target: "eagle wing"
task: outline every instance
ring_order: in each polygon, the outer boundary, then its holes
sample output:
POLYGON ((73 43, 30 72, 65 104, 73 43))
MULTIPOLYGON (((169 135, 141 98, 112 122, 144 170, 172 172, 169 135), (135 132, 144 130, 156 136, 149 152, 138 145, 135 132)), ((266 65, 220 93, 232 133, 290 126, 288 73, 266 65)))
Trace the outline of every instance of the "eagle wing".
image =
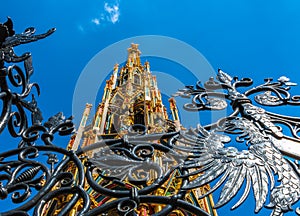
POLYGON ((224 135, 206 131, 205 129, 199 126, 198 131, 191 135, 184 134, 177 139, 177 145, 181 143, 185 145, 187 150, 190 143, 191 154, 189 154, 188 158, 183 164, 183 168, 188 171, 180 177, 184 178, 193 177, 182 189, 188 190, 200 187, 216 180, 215 184, 207 193, 200 197, 201 198, 211 193, 223 185, 218 202, 215 206, 217 208, 222 206, 229 202, 237 193, 241 188, 244 182, 246 182, 246 186, 244 192, 239 200, 232 208, 232 209, 236 208, 245 201, 252 186, 256 203, 255 212, 258 212, 263 206, 266 200, 269 190, 269 182, 271 186, 271 190, 274 186, 274 178, 271 167, 264 160, 261 153, 272 154, 272 150, 270 146, 263 143, 259 145, 251 145, 248 150, 239 151, 233 147, 224 147, 224 143, 230 141, 229 137, 224 135))

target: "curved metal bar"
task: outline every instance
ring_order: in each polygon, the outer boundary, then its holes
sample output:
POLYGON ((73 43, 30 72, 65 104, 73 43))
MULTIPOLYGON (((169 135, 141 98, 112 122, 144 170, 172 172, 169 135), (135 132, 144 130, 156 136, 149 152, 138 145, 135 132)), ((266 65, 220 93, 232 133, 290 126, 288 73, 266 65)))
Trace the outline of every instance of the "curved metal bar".
POLYGON ((58 214, 60 215, 64 215, 69 212, 76 203, 80 197, 81 198, 82 198, 84 202, 82 210, 77 214, 82 215, 89 210, 90 206, 90 201, 89 197, 84 190, 84 189, 79 186, 75 186, 75 187, 62 188, 59 190, 55 190, 47 193, 44 197, 39 203, 36 207, 34 211, 34 215, 41 215, 43 210, 43 208, 46 202, 62 194, 70 194, 74 195, 72 199, 69 203, 67 203, 63 210, 58 214))
MULTIPOLYGON (((202 216, 206 216, 210 215, 203 210, 185 201, 178 199, 175 198, 177 197, 171 197, 155 196, 149 195, 145 196, 141 195, 143 196, 139 196, 139 199, 140 203, 150 203, 163 204, 167 205, 166 209, 161 212, 162 213, 153 214, 158 216, 165 215, 164 213, 169 212, 175 208, 173 207, 187 211, 196 215, 202 216)), ((118 204, 122 201, 128 200, 128 198, 122 198, 115 200, 108 203, 92 210, 87 213, 86 216, 91 216, 98 215, 102 213, 104 213, 111 209, 116 208, 118 204)))
POLYGON ((0 118, 0 134, 1 134, 7 125, 10 117, 11 112, 12 98, 10 94, 7 94, 7 92, 5 92, 6 97, 2 99, 3 103, 3 107, 0 118))

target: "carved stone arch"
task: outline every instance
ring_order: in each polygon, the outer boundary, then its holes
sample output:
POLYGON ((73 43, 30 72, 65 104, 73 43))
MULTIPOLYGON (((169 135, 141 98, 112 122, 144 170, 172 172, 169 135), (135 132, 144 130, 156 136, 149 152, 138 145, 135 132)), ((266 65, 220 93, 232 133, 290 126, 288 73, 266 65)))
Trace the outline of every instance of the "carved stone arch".
POLYGON ((126 69, 124 69, 122 74, 121 75, 120 81, 119 81, 121 85, 122 85, 126 84, 129 78, 129 72, 127 67, 126 69))
POLYGON ((123 84, 125 84, 127 82, 128 78, 128 74, 126 74, 123 76, 122 83, 123 84))
POLYGON ((136 73, 133 75, 134 80, 134 84, 141 85, 141 79, 140 74, 136 73))
POLYGON ((140 124, 145 125, 144 108, 144 106, 143 101, 142 101, 137 98, 133 106, 134 118, 134 123, 136 124, 140 124))

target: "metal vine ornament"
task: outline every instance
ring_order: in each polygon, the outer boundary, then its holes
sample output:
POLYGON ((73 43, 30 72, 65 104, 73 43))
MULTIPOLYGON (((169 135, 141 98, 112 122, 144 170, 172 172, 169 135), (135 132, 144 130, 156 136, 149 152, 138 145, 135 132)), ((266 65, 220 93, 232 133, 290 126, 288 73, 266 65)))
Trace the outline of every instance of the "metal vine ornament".
MULTIPOLYGON (((22 34, 15 34, 12 21, 9 17, 6 22, 0 25, 0 98, 2 102, 0 121, 0 134, 7 127, 11 136, 15 138, 18 143, 18 146, 13 146, 5 152, 0 152, 0 185, 1 215, 29 215, 28 212, 35 208, 42 198, 50 196, 50 192, 54 186, 61 180, 68 179, 70 175, 59 168, 53 169, 58 162, 56 155, 61 154, 65 155, 67 160, 75 160, 78 164, 78 158, 68 151, 58 147, 52 143, 55 134, 64 135, 70 135, 74 130, 74 126, 71 120, 64 117, 61 112, 52 117, 47 122, 42 123, 43 118, 34 96, 31 92, 34 87, 39 95, 39 87, 37 83, 31 83, 30 78, 33 73, 33 68, 30 53, 25 53, 19 56, 15 53, 13 48, 19 45, 28 43, 42 39, 52 34, 56 29, 50 29, 45 34, 34 35, 35 29, 31 27, 26 29, 22 34), (39 145, 36 143, 40 138, 45 145, 39 145), (24 63, 24 69, 23 69, 15 63, 24 63), (30 113, 32 124, 30 127, 28 115, 30 113), (31 100, 27 100, 30 94, 31 94, 31 100), (13 203, 8 202, 9 198, 13 203), (17 207, 12 204, 18 204, 17 207)), ((65 161, 57 165, 62 167, 65 161)), ((76 187, 72 190, 81 190, 76 187)))
POLYGON ((255 212, 265 207, 273 209, 271 215, 279 216, 292 209, 292 205, 299 201, 300 189, 299 166, 296 160, 300 158, 299 118, 280 115, 269 112, 253 104, 270 106, 293 105, 300 105, 300 96, 291 96, 288 89, 296 83, 291 83, 287 77, 281 77, 275 82, 267 78, 264 83, 241 93, 237 88, 250 86, 254 83, 249 78, 243 79, 233 78, 221 70, 218 71, 217 80, 211 78, 202 86, 199 81, 196 86, 189 86, 177 92, 175 96, 192 97, 192 103, 185 104, 185 109, 195 111, 224 109, 230 105, 233 109, 232 114, 212 124, 189 129, 173 130, 162 133, 147 134, 147 128, 143 125, 129 125, 126 134, 116 139, 106 139, 74 151, 62 148, 54 144, 55 135, 68 135, 74 133, 74 126, 70 118, 66 119, 61 112, 51 117, 44 124, 41 113, 34 96, 28 101, 32 88, 36 88, 39 94, 38 84, 29 82, 33 69, 30 54, 16 55, 12 47, 41 39, 53 34, 54 28, 44 34, 34 35, 34 28, 29 28, 20 34, 15 34, 12 21, 8 18, 7 22, 0 24, 0 82, 2 106, 0 121, 0 133, 7 127, 12 137, 19 140, 17 148, 0 153, 0 202, 11 200, 15 205, 9 205, 10 209, 3 210, 1 205, 1 215, 159 215, 209 215, 198 206, 191 204, 188 195, 190 191, 212 182, 216 182, 208 191, 195 199, 200 199, 222 187, 220 196, 215 208, 225 205, 243 188, 239 201, 231 208, 237 208, 245 201, 252 186, 256 203, 255 212), (247 145, 248 149, 240 151, 229 144, 240 143, 247 145), (291 136, 285 136, 281 125, 285 125, 290 131, 291 136), (146 207, 150 205, 156 206, 156 213, 146 207), (27 116, 30 112, 32 124, 30 127, 27 116), (24 70, 15 64, 24 62, 24 70), (89 157, 90 151, 98 152, 89 157))

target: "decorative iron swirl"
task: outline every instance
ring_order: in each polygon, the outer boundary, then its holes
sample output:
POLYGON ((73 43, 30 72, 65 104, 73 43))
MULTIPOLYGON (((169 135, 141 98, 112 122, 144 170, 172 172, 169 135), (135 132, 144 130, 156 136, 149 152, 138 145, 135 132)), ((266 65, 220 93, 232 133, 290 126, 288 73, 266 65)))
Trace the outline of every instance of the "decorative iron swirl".
MULTIPOLYGON (((52 190, 59 184, 61 188, 69 188, 69 190, 63 189, 70 194, 82 194, 82 190, 73 189, 73 184, 76 183, 76 187, 83 188, 83 174, 79 175, 79 179, 75 181, 73 174, 65 171, 68 163, 72 161, 80 172, 83 173, 83 167, 79 159, 74 155, 64 149, 54 146, 47 146, 24 147, 0 154, 1 159, 1 165, 0 169, 1 175, 0 179, 1 183, 0 192, 2 200, 11 194, 11 200, 15 203, 23 203, 15 210, 26 211, 35 208, 38 212, 39 206, 36 207, 36 202, 43 200, 40 205, 50 200, 50 198, 53 194, 60 195, 60 189, 52 190), (52 172, 52 168, 44 164, 40 155, 43 152, 51 152, 66 156, 60 163, 55 167, 55 171, 52 172), (50 193, 51 190, 54 191, 50 193)), ((12 209, 6 212, 2 212, 3 215, 12 215, 16 211, 12 209)), ((86 199, 89 203, 89 198, 84 197, 86 199)))
POLYGON ((38 83, 30 83, 30 78, 33 72, 32 62, 30 53, 25 53, 18 57, 14 52, 13 47, 16 46, 38 40, 46 37, 53 33, 56 29, 51 29, 46 34, 34 35, 36 29, 32 28, 26 29, 22 34, 14 34, 13 27, 13 23, 9 17, 7 22, 1 25, 1 29, 2 35, 0 43, 0 67, 1 65, 0 74, 0 85, 1 91, 0 98, 2 101, 2 111, 0 119, 0 133, 3 131, 7 124, 10 132, 13 137, 21 136, 23 132, 28 126, 28 121, 26 115, 25 109, 32 113, 32 124, 39 123, 43 120, 41 114, 33 95, 31 101, 26 100, 34 87, 37 91, 38 96, 40 92, 38 83), (4 66, 5 63, 9 63, 12 62, 24 62, 24 72, 19 66, 15 65, 4 66), (12 106, 16 106, 17 111, 12 112, 12 106), (10 84, 15 89, 10 88, 10 84), (19 128, 16 132, 15 128, 19 128))

